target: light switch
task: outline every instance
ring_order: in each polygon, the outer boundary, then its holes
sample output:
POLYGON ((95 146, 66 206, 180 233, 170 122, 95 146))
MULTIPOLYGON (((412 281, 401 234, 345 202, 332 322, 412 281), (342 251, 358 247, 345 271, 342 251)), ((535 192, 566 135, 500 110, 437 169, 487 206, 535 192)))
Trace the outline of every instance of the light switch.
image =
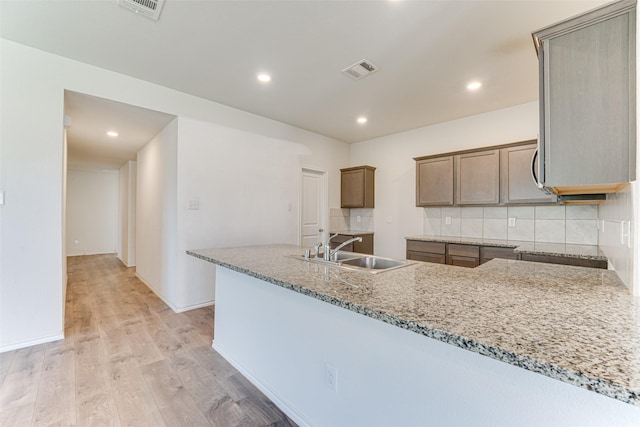
POLYGON ((188 202, 188 210, 199 210, 199 199, 190 199, 188 202))

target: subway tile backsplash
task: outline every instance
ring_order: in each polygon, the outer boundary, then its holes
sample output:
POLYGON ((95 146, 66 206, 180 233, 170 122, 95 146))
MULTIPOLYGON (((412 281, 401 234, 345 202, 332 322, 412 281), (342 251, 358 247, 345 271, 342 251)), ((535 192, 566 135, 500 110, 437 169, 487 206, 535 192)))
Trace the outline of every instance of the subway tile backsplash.
POLYGON ((598 245, 598 205, 558 205, 551 206, 476 207, 424 208, 423 231, 425 235, 440 235, 445 236, 554 243, 598 245))

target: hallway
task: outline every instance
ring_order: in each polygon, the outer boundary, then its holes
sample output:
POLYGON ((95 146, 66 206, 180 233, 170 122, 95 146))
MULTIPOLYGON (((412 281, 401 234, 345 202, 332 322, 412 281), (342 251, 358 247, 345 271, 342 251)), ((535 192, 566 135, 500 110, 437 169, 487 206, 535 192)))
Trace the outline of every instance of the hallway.
POLYGON ((210 426, 296 426, 293 422, 235 369, 211 348, 213 333, 213 306, 176 314, 134 276, 135 268, 125 268, 114 254, 68 257, 68 281, 64 340, 8 352, 0 353, 0 425, 5 426, 210 426))

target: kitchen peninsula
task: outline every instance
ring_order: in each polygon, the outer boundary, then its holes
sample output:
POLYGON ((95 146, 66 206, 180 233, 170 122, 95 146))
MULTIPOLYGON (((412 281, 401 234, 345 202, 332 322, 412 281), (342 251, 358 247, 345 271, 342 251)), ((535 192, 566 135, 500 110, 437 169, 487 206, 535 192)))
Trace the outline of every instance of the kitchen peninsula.
POLYGON ((302 250, 292 245, 261 246, 187 251, 190 255, 217 264, 216 281, 215 348, 295 420, 301 425, 320 426, 429 425, 562 426, 639 425, 640 413, 640 301, 631 296, 613 271, 512 260, 495 259, 474 269, 420 262, 376 275, 291 258, 302 250))

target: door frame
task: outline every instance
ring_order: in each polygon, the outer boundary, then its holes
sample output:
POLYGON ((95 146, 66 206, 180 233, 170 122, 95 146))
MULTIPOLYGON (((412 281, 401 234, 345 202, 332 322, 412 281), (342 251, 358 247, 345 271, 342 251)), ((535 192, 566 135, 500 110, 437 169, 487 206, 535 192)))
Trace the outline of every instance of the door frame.
POLYGON ((329 225, 328 190, 328 171, 325 169, 313 166, 302 165, 300 170, 299 195, 299 209, 297 237, 297 243, 300 247, 302 244, 303 233, 302 229, 303 225, 303 198, 304 194, 303 175, 305 171, 321 175, 322 189, 320 199, 321 197, 321 227, 323 230, 321 238, 321 241, 326 241, 329 231, 328 229, 329 225))

